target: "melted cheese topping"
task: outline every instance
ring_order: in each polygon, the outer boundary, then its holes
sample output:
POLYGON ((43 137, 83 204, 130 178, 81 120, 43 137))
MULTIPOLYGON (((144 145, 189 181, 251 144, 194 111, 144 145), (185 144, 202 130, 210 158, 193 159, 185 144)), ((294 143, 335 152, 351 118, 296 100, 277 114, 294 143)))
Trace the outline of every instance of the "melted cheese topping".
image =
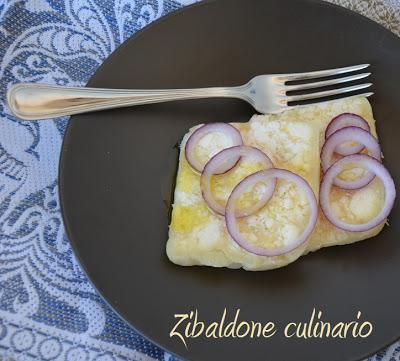
MULTIPOLYGON (((202 198, 200 187, 200 175, 192 169, 185 158, 184 149, 187 140, 194 128, 185 136, 181 146, 180 161, 177 178, 174 204, 167 248, 168 257, 175 263, 182 265, 207 265, 219 267, 244 268, 254 270, 280 267, 297 259, 303 252, 306 245, 285 255, 274 257, 260 257, 245 251, 232 240, 226 229, 224 218, 211 211, 202 198)), ((246 124, 233 124, 241 133, 245 144, 259 148, 270 157, 275 166, 290 170, 303 176, 317 194, 319 183, 319 167, 314 166, 319 163, 319 132, 317 126, 299 121, 282 122, 278 119, 272 120, 265 116, 255 116, 246 124)), ((246 237, 257 244, 270 247, 278 247, 291 241, 303 230, 309 215, 309 207, 304 196, 292 182, 279 181, 273 197, 263 209, 255 215, 242 219, 240 227, 246 237)), ((248 175, 262 169, 262 164, 245 161, 226 174, 214 176, 212 180, 212 190, 215 197, 224 205, 234 187, 248 175)), ((260 195, 265 188, 261 186, 241 203, 249 203, 251 199, 260 195)), ((211 152, 215 147, 210 147, 211 152)))
MULTIPOLYGON (((328 223, 320 210, 317 225, 306 244, 285 255, 273 257, 258 256, 245 251, 232 240, 226 229, 224 218, 211 211, 202 198, 200 187, 200 175, 193 170, 187 162, 184 155, 184 149, 187 139, 194 130, 192 128, 182 141, 172 217, 167 245, 167 255, 172 262, 181 265, 205 265, 217 267, 243 268, 247 270, 266 270, 284 266, 302 255, 326 246, 350 243, 376 235, 382 229, 383 224, 368 232, 346 232, 338 229, 328 223)), ((370 123, 372 135, 376 136, 374 121, 370 105, 365 98, 352 98, 323 104, 306 106, 275 115, 256 115, 247 123, 232 123, 241 133, 245 144, 257 147, 269 156, 276 167, 290 170, 306 179, 318 198, 320 178, 320 147, 323 143, 325 128, 332 118, 344 112, 352 112, 360 115, 370 123)), ((276 190, 272 198, 261 211, 239 221, 240 230, 250 241, 262 246, 277 247, 288 243, 298 236, 304 228, 309 216, 309 208, 305 197, 294 184, 279 180, 276 190)), ((333 190, 331 197, 335 211, 348 222, 362 222, 372 217, 378 212, 383 200, 383 190, 379 180, 374 180, 371 184, 361 190, 353 191, 333 190)), ((235 185, 246 176, 260 169, 260 164, 242 164, 227 175, 213 177, 212 190, 221 203, 225 202, 235 185)), ((200 152, 202 159, 208 159, 225 146, 223 136, 217 135, 202 138, 200 152)), ((247 198, 243 202, 249 202, 254 194, 247 198)))

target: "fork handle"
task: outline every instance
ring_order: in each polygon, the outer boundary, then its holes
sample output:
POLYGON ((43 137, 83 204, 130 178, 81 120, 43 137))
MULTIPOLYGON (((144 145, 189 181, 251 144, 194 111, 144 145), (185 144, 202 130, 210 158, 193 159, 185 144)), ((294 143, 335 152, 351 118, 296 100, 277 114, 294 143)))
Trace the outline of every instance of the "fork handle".
POLYGON ((70 115, 106 109, 144 104, 157 103, 177 100, 222 97, 243 98, 243 86, 227 88, 223 87, 192 89, 139 90, 109 89, 77 87, 66 87, 42 84, 22 83, 12 85, 7 94, 7 101, 9 108, 14 115, 25 120, 38 120, 70 115))

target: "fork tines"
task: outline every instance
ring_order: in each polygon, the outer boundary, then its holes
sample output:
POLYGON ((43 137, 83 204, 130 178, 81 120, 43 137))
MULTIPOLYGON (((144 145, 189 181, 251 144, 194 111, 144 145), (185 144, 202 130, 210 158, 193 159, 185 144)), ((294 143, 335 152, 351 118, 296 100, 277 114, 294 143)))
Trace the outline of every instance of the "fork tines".
POLYGON ((348 86, 342 86, 327 90, 307 92, 306 90, 327 87, 333 87, 337 85, 342 85, 364 79, 372 74, 369 72, 357 73, 353 75, 337 77, 347 73, 356 72, 368 68, 371 64, 363 64, 348 67, 302 73, 282 74, 277 75, 277 81, 283 85, 281 95, 284 95, 281 99, 281 105, 287 105, 291 102, 311 101, 315 99, 325 98, 342 95, 351 96, 351 95, 369 97, 374 92, 367 92, 360 94, 359 91, 370 87, 373 83, 365 83, 348 86), (289 82, 296 82, 298 81, 304 81, 300 84, 293 85, 285 83, 289 82), (306 82, 306 80, 315 79, 322 78, 318 81, 306 82), (286 94, 289 92, 301 92, 301 94, 286 94), (328 77, 335 77, 337 78, 323 80, 328 77))

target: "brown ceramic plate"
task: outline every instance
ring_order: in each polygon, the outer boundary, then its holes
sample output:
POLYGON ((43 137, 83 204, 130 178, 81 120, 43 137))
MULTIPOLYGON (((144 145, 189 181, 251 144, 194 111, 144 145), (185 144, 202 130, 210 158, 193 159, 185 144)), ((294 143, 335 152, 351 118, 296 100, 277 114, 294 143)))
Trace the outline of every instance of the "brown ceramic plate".
MULTIPOLYGON (((305 360, 342 361, 359 360, 396 340, 400 335, 400 239, 400 217, 398 203, 391 214, 391 224, 378 237, 353 245, 321 250, 279 270, 255 273, 236 270, 176 266, 168 261, 165 252, 169 219, 168 210, 176 168, 177 144, 189 127, 202 122, 228 122, 247 121, 255 111, 242 101, 213 99, 128 108, 72 117, 64 142, 60 170, 60 187, 64 221, 73 247, 83 267, 98 290, 115 310, 140 332, 161 346, 189 360, 305 360), (229 318, 240 307, 242 320, 274 321, 280 331, 271 339, 208 339, 204 337, 188 340, 189 351, 177 338, 169 338, 175 314, 197 309, 202 319, 209 322, 220 318, 226 306, 229 318), (325 320, 332 322, 353 321, 358 311, 375 326, 372 335, 365 339, 286 339, 281 331, 288 321, 307 321, 314 307, 323 311, 325 320)), ((362 16, 324 2, 308 0, 220 0, 203 2, 172 14, 146 28, 124 44, 108 58, 90 81, 89 86, 119 88, 175 88, 238 85, 258 74, 315 70, 371 62, 375 95, 371 99, 385 156, 385 162, 397 182, 400 175, 400 100, 400 40, 393 34, 362 16)))

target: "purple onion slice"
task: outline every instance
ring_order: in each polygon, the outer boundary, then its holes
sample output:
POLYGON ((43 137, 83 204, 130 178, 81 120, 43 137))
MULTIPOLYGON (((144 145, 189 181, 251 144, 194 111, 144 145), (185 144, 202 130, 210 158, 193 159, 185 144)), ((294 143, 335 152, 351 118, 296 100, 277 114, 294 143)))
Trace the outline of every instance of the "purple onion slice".
MULTIPOLYGON (((351 126, 358 127, 366 131, 370 132, 370 127, 367 121, 359 115, 351 113, 343 113, 332 119, 326 129, 325 134, 325 140, 329 137, 335 132, 343 128, 351 126)), ((342 144, 336 146, 335 151, 336 153, 344 156, 358 153, 362 151, 365 147, 363 144, 359 143, 354 145, 342 144)))
MULTIPOLYGON (((370 155, 374 158, 380 161, 381 157, 381 149, 377 140, 368 132, 358 127, 350 126, 336 131, 327 139, 321 150, 321 163, 323 172, 326 172, 332 164, 332 158, 336 147, 344 142, 353 141, 357 141, 368 149, 370 155)), ((370 183, 374 179, 375 175, 371 172, 367 172, 359 178, 353 181, 347 181, 336 177, 333 184, 344 189, 358 189, 363 187, 370 183)))
POLYGON ((396 194, 394 182, 387 169, 376 159, 364 154, 358 154, 356 155, 349 155, 339 160, 331 166, 325 174, 321 183, 320 194, 320 206, 326 218, 335 226, 345 231, 360 232, 367 231, 375 227, 384 222, 393 207, 396 194), (380 179, 384 185, 385 195, 384 205, 378 215, 369 221, 363 224, 352 224, 344 222, 335 215, 331 207, 330 200, 330 192, 336 176, 343 170, 346 165, 355 163, 367 169, 380 179))
MULTIPOLYGON (((201 177, 201 188, 203 197, 208 206, 216 213, 221 215, 225 215, 225 204, 223 204, 216 199, 212 191, 211 186, 212 177, 217 174, 222 169, 227 168, 226 164, 231 165, 233 160, 240 159, 240 163, 245 162, 250 160, 260 162, 265 169, 273 167, 273 164, 269 157, 259 149, 251 146, 236 146, 223 150, 210 159, 204 168, 201 177)), ((245 217, 261 209, 268 201, 271 198, 275 188, 276 180, 271 180, 262 193, 260 198, 248 208, 236 211, 236 217, 245 217)))
MULTIPOLYGON (((217 153, 225 148, 242 145, 243 141, 241 134, 236 128, 229 124, 225 123, 210 123, 200 127, 194 131, 186 142, 185 151, 185 157, 192 168, 201 173, 203 170, 205 165, 209 159, 217 153), (202 139, 212 133, 220 133, 226 138, 228 145, 223 147, 223 148, 212 151, 205 149, 210 152, 207 160, 199 159, 198 152, 199 143, 200 143, 202 139)), ((239 159, 232 159, 230 163, 223 165, 226 167, 216 170, 216 174, 222 174, 233 168, 239 159)))
POLYGON ((235 187, 229 198, 227 203, 225 217, 227 229, 234 241, 248 252, 261 256, 278 256, 289 252, 297 248, 307 241, 317 222, 318 210, 317 201, 312 189, 306 180, 290 171, 276 168, 270 168, 270 169, 259 171, 247 177, 235 187), (270 248, 258 246, 253 244, 246 239, 240 231, 236 216, 235 203, 248 188, 258 183, 273 180, 278 178, 283 179, 294 183, 304 192, 309 203, 311 213, 307 225, 301 234, 287 245, 276 248, 270 248))

